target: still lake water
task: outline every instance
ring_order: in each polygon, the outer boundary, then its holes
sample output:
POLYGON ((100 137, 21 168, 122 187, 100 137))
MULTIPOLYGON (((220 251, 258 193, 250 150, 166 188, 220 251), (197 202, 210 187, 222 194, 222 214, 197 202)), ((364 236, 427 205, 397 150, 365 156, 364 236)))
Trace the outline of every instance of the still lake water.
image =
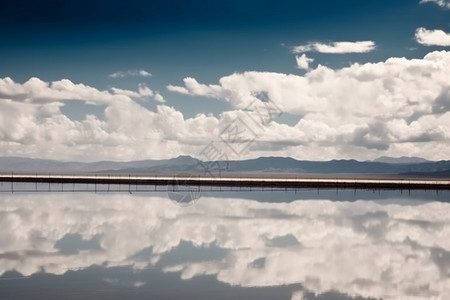
POLYGON ((140 193, 0 193, 0 299, 294 299, 449 299, 450 289, 450 191, 366 191, 298 190, 290 191, 202 192, 201 197, 190 206, 180 205, 170 200, 166 192, 140 193))

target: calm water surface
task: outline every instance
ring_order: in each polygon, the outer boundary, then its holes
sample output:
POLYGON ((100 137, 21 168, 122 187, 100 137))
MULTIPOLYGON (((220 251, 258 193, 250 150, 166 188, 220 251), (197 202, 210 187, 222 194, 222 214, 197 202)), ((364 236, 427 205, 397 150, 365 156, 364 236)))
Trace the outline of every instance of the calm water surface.
POLYGON ((201 198, 190 206, 182 206, 170 200, 166 193, 6 193, 0 194, 0 299, 295 299, 446 299, 450 293, 450 192, 348 191, 309 191, 202 192, 201 198))

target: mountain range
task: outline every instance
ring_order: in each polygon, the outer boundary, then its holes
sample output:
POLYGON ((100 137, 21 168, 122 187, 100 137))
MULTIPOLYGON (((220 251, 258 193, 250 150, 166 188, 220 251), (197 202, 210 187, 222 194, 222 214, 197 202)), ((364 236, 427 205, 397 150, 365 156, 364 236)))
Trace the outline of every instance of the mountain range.
POLYGON ((53 160, 13 157, 0 157, 0 173, 91 173, 154 174, 216 174, 235 173, 294 174, 363 174, 370 175, 383 174, 424 177, 450 177, 450 160, 434 161, 428 161, 424 159, 415 157, 404 157, 396 158, 384 157, 371 161, 343 160, 315 161, 299 160, 283 157, 263 157, 245 160, 221 161, 204 162, 189 156, 180 156, 176 158, 160 160, 148 160, 121 162, 114 161, 84 162, 66 162, 53 160))

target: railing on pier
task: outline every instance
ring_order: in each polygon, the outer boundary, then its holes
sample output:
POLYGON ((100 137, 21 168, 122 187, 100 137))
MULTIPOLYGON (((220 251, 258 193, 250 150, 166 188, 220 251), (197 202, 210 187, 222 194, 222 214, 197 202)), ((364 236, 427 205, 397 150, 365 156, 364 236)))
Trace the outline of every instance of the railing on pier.
POLYGON ((233 175, 217 177, 213 177, 194 175, 144 175, 66 174, 11 174, 0 174, 0 191, 22 192, 85 191, 103 192, 122 191, 159 191, 161 186, 166 186, 165 190, 182 190, 184 186, 188 191, 195 187, 199 190, 205 187, 252 188, 298 189, 307 188, 330 189, 370 189, 393 190, 450 190, 450 179, 429 179, 382 177, 312 177, 250 176, 241 176, 233 175))

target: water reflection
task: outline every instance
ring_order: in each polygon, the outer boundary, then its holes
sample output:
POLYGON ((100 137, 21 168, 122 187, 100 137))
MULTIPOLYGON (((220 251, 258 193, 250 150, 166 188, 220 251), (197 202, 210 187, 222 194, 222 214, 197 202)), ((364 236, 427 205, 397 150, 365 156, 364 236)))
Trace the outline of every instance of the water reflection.
MULTIPOLYGON (((442 298, 450 293, 450 203, 412 199, 377 199, 349 201, 334 201, 327 199, 305 199, 286 202, 262 202, 228 196, 203 195, 194 206, 181 207, 168 200, 164 193, 139 195, 119 194, 79 194, 3 195, 0 199, 0 296, 15 294, 26 286, 28 291, 39 282, 49 285, 56 283, 63 291, 82 290, 79 294, 101 290, 106 296, 114 291, 132 295, 143 295, 198 298, 207 295, 216 298, 223 297, 297 299, 347 299, 358 297, 368 298, 403 299, 410 297, 418 299, 442 298)), ((52 289, 47 291, 51 296, 58 292, 52 289)), ((265 193, 279 198, 280 193, 265 193)))

